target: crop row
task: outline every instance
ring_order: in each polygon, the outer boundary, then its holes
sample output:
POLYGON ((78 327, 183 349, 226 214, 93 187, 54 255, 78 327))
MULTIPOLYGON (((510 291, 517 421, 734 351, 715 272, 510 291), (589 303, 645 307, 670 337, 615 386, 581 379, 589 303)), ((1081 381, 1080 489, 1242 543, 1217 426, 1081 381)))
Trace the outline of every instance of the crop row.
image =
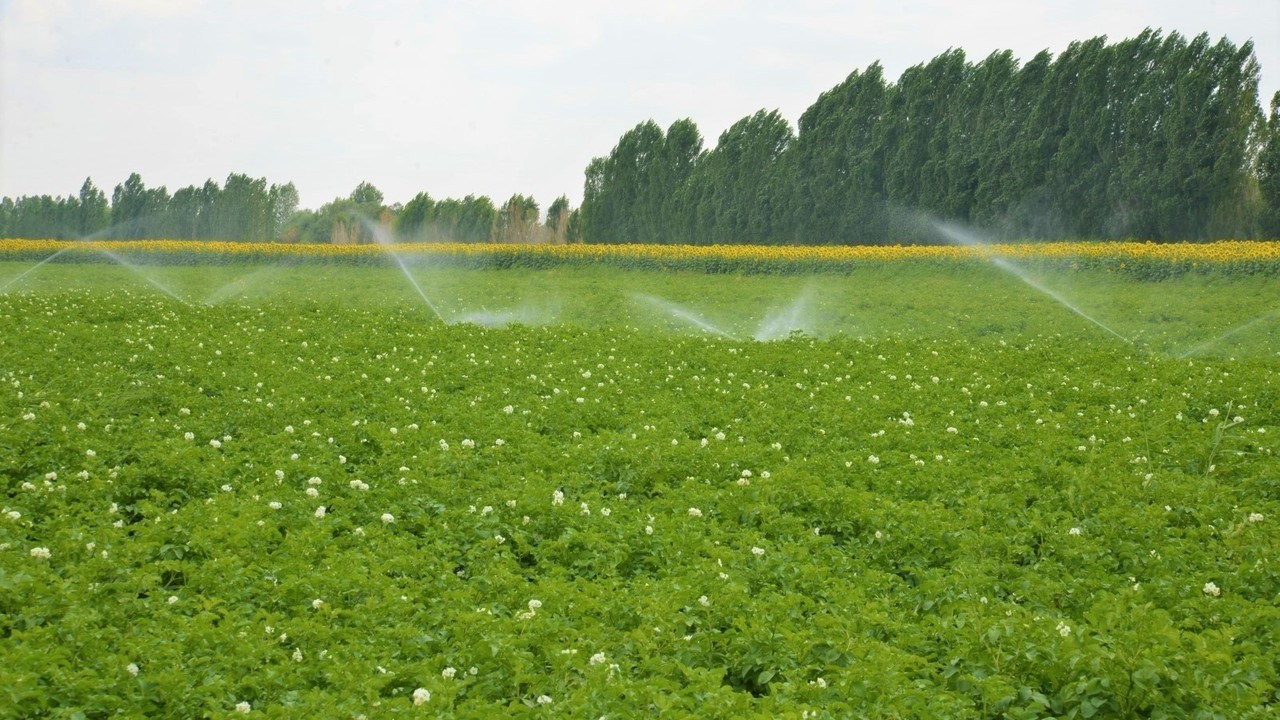
POLYGON ((1062 269, 1100 269, 1148 279, 1209 272, 1236 275, 1280 275, 1280 243, 1261 241, 1223 241, 1211 243, 1087 242, 1025 243, 978 245, 809 246, 590 244, 401 243, 391 249, 381 245, 330 245, 161 240, 88 242, 0 239, 0 260, 37 261, 49 258, 65 262, 112 262, 111 255, 149 264, 184 265, 258 263, 387 264, 397 255, 407 260, 459 267, 538 268, 597 265, 643 270, 762 274, 847 273, 868 265, 908 261, 930 261, 942 267, 996 259, 1030 263, 1062 269))

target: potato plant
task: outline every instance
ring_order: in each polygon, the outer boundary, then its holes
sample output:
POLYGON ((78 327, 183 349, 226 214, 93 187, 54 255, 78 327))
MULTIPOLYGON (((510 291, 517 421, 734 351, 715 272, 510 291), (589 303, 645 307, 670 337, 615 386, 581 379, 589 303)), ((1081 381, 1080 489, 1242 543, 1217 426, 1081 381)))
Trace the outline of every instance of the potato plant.
MULTIPOLYGON (((299 268, 266 299, 188 305, 96 266, 63 288, 51 282, 0 297, 0 713, 15 717, 683 717, 845 718, 1266 717, 1280 699, 1280 459, 1280 366, 1273 352, 1176 356, 1118 342, 1049 303, 986 304, 970 277, 915 277, 934 299, 899 305, 876 329, 754 342, 641 323, 642 309, 583 322, 496 328, 436 322, 405 295, 383 294, 403 279, 392 270, 334 269, 322 284, 299 268)), ((611 289, 638 276, 562 271, 551 282, 594 308, 622 308, 611 289)), ((655 276, 648 281, 727 302, 745 292, 729 278, 655 276)), ((454 270, 472 294, 500 296, 514 276, 454 270)), ((901 277, 859 276, 835 280, 870 296, 893 297, 901 277)), ((1210 293, 1186 280, 1167 280, 1168 292, 1210 293)))

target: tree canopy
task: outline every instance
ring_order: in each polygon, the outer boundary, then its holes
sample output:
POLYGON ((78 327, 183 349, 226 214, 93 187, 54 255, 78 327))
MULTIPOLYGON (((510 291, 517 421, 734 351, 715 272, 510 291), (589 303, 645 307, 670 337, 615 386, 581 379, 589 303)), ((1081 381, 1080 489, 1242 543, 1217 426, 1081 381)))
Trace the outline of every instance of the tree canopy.
POLYGON ((624 133, 610 154, 593 159, 586 169, 581 231, 590 242, 881 244, 923 240, 919 229, 932 217, 969 223, 1010 238, 1137 238, 1165 241, 1280 235, 1280 133, 1274 101, 1269 119, 1258 106, 1258 67, 1251 45, 1150 31, 1111 45, 1104 36, 1076 42, 1056 57, 1044 51, 1022 64, 1006 50, 973 62, 956 48, 904 71, 895 83, 886 79, 879 63, 855 72, 821 96, 801 115, 795 132, 779 113, 761 110, 735 123, 706 151, 693 121, 680 120, 665 132, 649 120, 624 133))

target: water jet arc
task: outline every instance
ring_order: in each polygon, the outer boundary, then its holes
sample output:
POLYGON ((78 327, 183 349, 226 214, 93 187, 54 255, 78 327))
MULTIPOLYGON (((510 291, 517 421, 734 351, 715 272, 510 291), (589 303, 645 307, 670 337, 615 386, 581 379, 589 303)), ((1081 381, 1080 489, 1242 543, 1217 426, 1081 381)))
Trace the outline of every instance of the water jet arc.
POLYGON ((68 250, 72 249, 72 246, 67 246, 56 251, 0 286, 0 292, 4 292, 8 288, 17 283, 30 274, 52 260, 68 250))
POLYGON ((1280 314, 1280 309, 1276 309, 1241 324, 1214 338, 1199 344, 1178 355, 1178 359, 1184 359, 1190 356, 1195 355, 1229 338, 1252 328, 1257 325, 1276 317, 1280 314))
POLYGON ((669 313, 677 318, 706 332, 728 339, 736 340, 737 338, 702 318, 690 310, 670 301, 654 296, 642 293, 632 293, 633 298, 647 303, 669 313))
POLYGON ((1001 269, 1016 277, 1024 283, 1055 301, 1064 307, 1108 333, 1128 344, 1132 345, 1132 341, 1085 312, 1058 293, 1040 283, 1031 277, 1019 266, 1009 260, 991 252, 988 244, 980 240, 970 231, 961 228, 951 223, 932 221, 935 230, 951 241, 976 250, 985 258, 1001 269))
POLYGON ((178 295, 171 289, 154 278, 145 273, 136 266, 117 254, 102 247, 90 244, 89 247, 101 253, 119 265, 124 267, 142 278, 156 288, 170 297, 187 306, 191 305, 188 301, 178 295))
POLYGON ((388 230, 382 225, 359 213, 352 213, 372 235, 376 243, 384 249, 392 258, 403 274, 426 305, 442 323, 448 324, 438 308, 431 300, 413 275, 400 255, 394 248, 395 243, 388 230))

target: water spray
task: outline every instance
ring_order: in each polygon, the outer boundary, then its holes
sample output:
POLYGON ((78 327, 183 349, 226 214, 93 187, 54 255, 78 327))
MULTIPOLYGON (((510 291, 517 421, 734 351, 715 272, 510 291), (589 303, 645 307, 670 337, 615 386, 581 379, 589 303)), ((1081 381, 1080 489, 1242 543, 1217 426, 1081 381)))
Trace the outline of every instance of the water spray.
POLYGON ((4 292, 8 288, 17 283, 30 274, 52 260, 68 250, 72 249, 72 246, 67 246, 53 253, 0 286, 0 292, 4 292))
POLYGON ((951 223, 936 221, 930 221, 934 229, 949 240, 975 250, 997 267, 1007 272, 1034 289, 1057 302, 1064 307, 1127 344, 1133 345, 1132 341, 1084 311, 1058 293, 1032 278, 1019 266, 1009 260, 991 252, 989 246, 970 231, 951 223))
POLYGON ((103 254, 114 262, 128 269, 142 278, 162 292, 186 306, 191 306, 189 302, 178 295, 168 287, 141 270, 136 266, 110 250, 94 245, 90 245, 91 248, 103 254))
POLYGON ((380 224, 359 213, 352 213, 370 232, 376 243, 382 247, 393 259, 403 274, 433 314, 444 324, 448 324, 436 305, 430 299, 411 272, 399 253, 394 248, 395 242, 386 228, 380 224))
POLYGON ((737 340, 737 338, 694 313, 690 310, 670 301, 651 295, 640 293, 633 293, 632 297, 663 310, 680 319, 706 332, 728 339, 737 340))
POLYGON ((766 316, 753 336, 756 341, 773 341, 789 337, 793 332, 811 329, 812 324, 807 314, 808 306, 813 294, 813 285, 808 285, 802 291, 788 306, 774 311, 766 316))
POLYGON ((1280 316, 1280 309, 1276 309, 1243 323, 1212 339, 1199 344, 1177 356, 1180 360, 1201 352, 1216 345, 1229 338, 1252 328, 1267 321, 1280 316))

